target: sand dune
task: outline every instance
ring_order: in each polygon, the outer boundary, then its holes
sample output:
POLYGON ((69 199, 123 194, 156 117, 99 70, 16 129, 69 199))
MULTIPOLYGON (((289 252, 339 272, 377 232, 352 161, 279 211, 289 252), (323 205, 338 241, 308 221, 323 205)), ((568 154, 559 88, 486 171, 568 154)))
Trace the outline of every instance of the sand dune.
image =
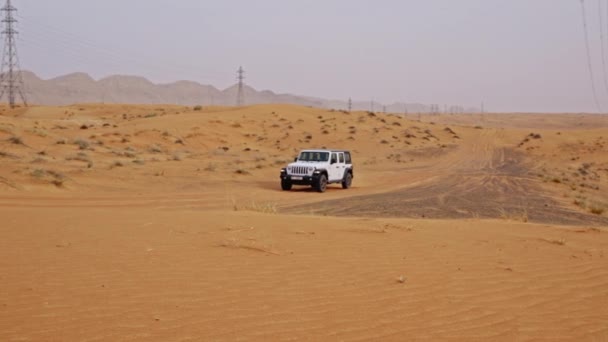
POLYGON ((366 340, 607 340, 605 318, 608 314, 608 212, 608 116, 543 115, 423 116, 402 117, 361 112, 348 113, 285 105, 266 105, 243 108, 123 105, 81 105, 0 110, 0 341, 97 340, 101 341, 366 340), (301 148, 325 146, 352 149, 356 165, 354 188, 347 190, 332 186, 324 195, 303 188, 288 192, 280 191, 278 172, 301 148))

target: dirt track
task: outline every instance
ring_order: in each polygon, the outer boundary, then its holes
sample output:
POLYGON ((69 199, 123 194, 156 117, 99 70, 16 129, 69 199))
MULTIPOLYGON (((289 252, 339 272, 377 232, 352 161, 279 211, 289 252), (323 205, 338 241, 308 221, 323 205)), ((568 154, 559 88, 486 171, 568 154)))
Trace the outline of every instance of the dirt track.
POLYGON ((403 187, 386 193, 358 196, 346 199, 324 201, 300 206, 292 206, 284 209, 290 213, 310 213, 339 216, 369 216, 448 219, 453 218, 498 218, 545 223, 572 225, 590 224, 607 225, 608 219, 592 215, 577 212, 562 206, 541 188, 538 178, 530 171, 534 162, 526 159, 522 153, 500 144, 502 139, 501 130, 481 130, 478 137, 472 143, 462 146, 460 150, 445 156, 436 163, 424 167, 404 169, 404 173, 426 173, 426 180, 415 185, 403 187))

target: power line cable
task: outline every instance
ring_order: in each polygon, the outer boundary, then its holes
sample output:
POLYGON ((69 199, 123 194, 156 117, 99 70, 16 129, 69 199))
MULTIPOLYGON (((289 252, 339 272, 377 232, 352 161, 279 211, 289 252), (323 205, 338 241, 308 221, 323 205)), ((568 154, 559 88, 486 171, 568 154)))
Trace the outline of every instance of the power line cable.
POLYGON ((597 0, 598 5, 598 9, 600 32, 601 55, 603 72, 602 75, 605 91, 608 96, 608 77, 606 65, 606 59, 604 35, 604 15, 602 5, 603 0, 597 0))
POLYGON ((586 10, 584 0, 580 0, 582 12, 583 26, 584 35, 588 66, 592 91, 595 104, 598 112, 602 113, 601 107, 599 103, 596 89, 594 79, 595 79, 593 69, 591 57, 591 51, 589 42, 589 38, 587 20, 586 10))

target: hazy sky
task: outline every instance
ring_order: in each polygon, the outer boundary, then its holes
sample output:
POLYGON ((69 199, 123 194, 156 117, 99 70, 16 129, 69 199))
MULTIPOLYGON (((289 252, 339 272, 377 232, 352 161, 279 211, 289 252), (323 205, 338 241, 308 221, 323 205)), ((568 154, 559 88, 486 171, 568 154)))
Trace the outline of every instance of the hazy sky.
MULTIPOLYGON (((234 83, 237 69, 241 64, 247 71, 247 83, 255 88, 336 99, 376 100, 387 103, 398 101, 476 106, 485 101, 487 109, 494 111, 595 111, 585 51, 580 0, 312 0, 304 1, 270 0, 242 1, 164 0, 53 0, 12 0, 19 10, 19 50, 22 67, 46 78, 82 70, 97 78, 115 74, 141 75, 157 83, 188 79, 225 88, 234 83)), ((604 111, 608 111, 608 91, 603 84, 598 1, 604 5, 604 31, 608 31, 608 0, 586 0, 596 88, 604 111)), ((605 33, 606 48, 608 53, 608 33, 605 33)))

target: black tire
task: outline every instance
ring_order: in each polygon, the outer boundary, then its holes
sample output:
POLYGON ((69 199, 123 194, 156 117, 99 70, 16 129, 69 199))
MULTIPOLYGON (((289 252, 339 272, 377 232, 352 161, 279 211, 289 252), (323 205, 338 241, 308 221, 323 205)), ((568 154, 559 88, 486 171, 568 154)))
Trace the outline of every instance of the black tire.
POLYGON ((347 189, 351 187, 352 183, 352 175, 349 171, 345 176, 342 182, 342 187, 343 189, 347 189))
POLYGON ((286 180, 282 180, 281 183, 281 187, 283 191, 290 191, 292 188, 292 183, 290 181, 286 180))
POLYGON ((322 193, 326 191, 327 187, 327 178, 323 173, 319 178, 315 185, 315 190, 318 192, 322 193))

